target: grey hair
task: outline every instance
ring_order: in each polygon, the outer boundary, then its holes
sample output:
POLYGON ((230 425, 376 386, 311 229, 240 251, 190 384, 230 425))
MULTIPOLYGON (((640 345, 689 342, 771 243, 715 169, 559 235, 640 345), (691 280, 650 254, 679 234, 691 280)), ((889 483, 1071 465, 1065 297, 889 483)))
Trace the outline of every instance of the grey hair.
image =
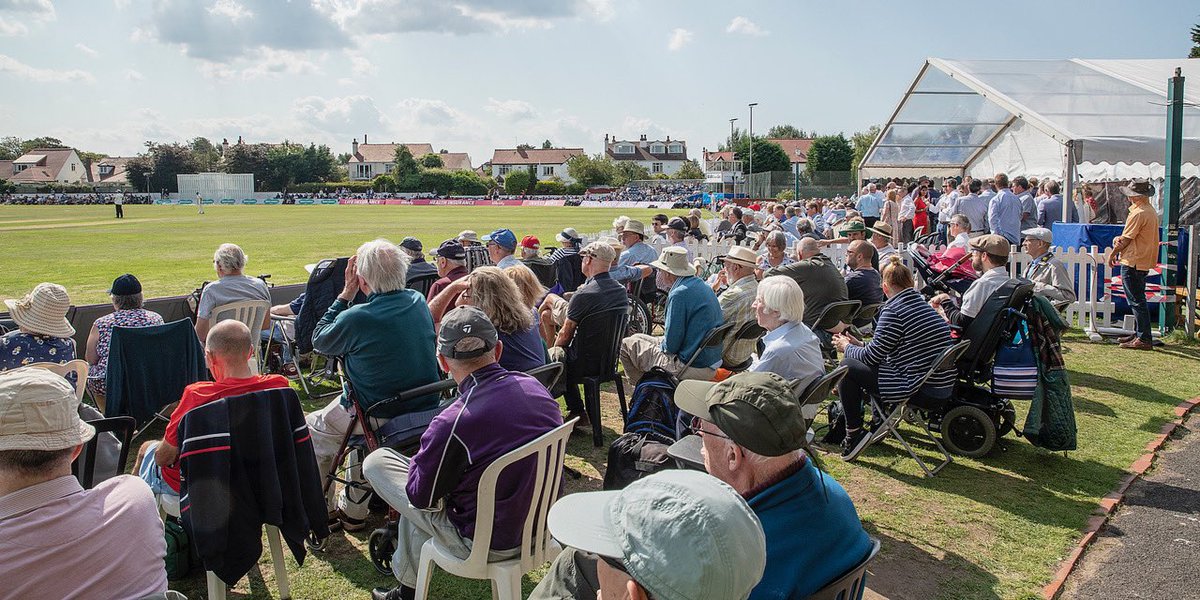
POLYGON ((466 261, 464 260, 453 259, 444 257, 438 257, 445 260, 448 264, 461 267, 466 265, 466 261))
POLYGON ((951 217, 950 224, 956 225, 969 231, 971 228, 971 224, 969 219, 966 215, 961 213, 957 213, 951 217))
POLYGON ((357 251, 357 272, 373 293, 385 293, 405 289, 407 273, 411 260, 398 246, 387 240, 381 238, 362 244, 357 251))
POLYGON ((820 247, 816 240, 810 237, 803 237, 797 245, 797 251, 801 257, 808 256, 814 256, 820 253, 820 247))
POLYGON ((126 295, 111 295, 112 302, 116 310, 130 310, 142 308, 144 301, 143 293, 139 292, 138 293, 126 295))
POLYGON ((214 264, 221 270, 227 273, 238 272, 243 270, 247 261, 248 257, 238 245, 230 243, 226 243, 219 246, 214 255, 214 264))
POLYGON ((765 308, 779 314, 780 319, 787 322, 802 322, 805 310, 805 301, 803 291, 795 280, 787 276, 776 275, 764 278, 757 288, 756 294, 765 308))
POLYGON ((809 233, 813 232, 815 227, 813 221, 807 218, 799 219, 796 225, 797 231, 801 233, 809 233))
POLYGON ((786 250, 787 246, 787 239, 784 231, 774 231, 767 235, 766 242, 775 247, 786 250))
POLYGON ((401 251, 408 256, 411 260, 411 262, 415 262, 418 259, 422 258, 422 252, 412 250, 406 247, 400 246, 401 251))

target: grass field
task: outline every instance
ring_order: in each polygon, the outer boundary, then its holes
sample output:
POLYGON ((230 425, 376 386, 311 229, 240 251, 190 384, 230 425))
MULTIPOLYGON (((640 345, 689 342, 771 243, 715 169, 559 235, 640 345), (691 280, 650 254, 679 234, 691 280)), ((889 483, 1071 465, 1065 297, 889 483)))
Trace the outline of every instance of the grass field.
POLYGON ((0 282, 0 299, 20 297, 42 280, 65 285, 75 305, 107 302, 106 290, 114 277, 128 271, 140 277, 148 297, 183 294, 194 290, 202 281, 215 279, 210 257, 218 244, 225 242, 239 243, 249 256, 247 275, 270 274, 275 284, 300 283, 307 279, 303 265, 334 256, 349 256, 360 243, 382 236, 398 243, 406 236, 418 237, 428 250, 465 229, 475 229, 481 236, 498 227, 510 227, 518 237, 534 234, 546 245, 557 245, 553 236, 564 227, 574 227, 582 234, 608 229, 620 213, 647 220, 657 211, 586 209, 564 207, 273 206, 208 206, 205 215, 197 215, 193 206, 126 206, 124 220, 114 219, 112 206, 0 207, 0 248, 7 270, 0 282))
MULTIPOLYGON (((868 531, 883 541, 883 551, 872 567, 871 587, 891 599, 1035 599, 1076 540, 1099 500, 1110 491, 1183 400, 1200 394, 1200 348, 1174 345, 1153 353, 1131 353, 1075 335, 1068 336, 1066 362, 1070 375, 1079 431, 1078 450, 1066 454, 1045 452, 1009 435, 993 454, 977 461, 959 458, 933 479, 922 478, 916 464, 893 442, 879 443, 853 464, 826 455, 825 465, 850 493, 868 531)), ((411 234, 431 246, 467 227, 482 232, 505 225, 522 235, 532 233, 547 242, 565 225, 586 233, 608 228, 619 212, 647 218, 651 212, 564 208, 386 207, 212 207, 202 218, 186 207, 132 207, 122 223, 111 218, 111 207, 0 207, 0 247, 9 268, 0 283, 0 297, 18 296, 45 279, 67 285, 76 304, 105 301, 104 291, 114 275, 129 271, 141 277, 150 296, 185 293, 212 276, 210 254, 220 241, 239 242, 251 256, 249 274, 270 273, 278 284, 303 281, 303 264, 328 256, 349 254, 362 241, 381 236, 397 241, 411 234)), ((375 572, 365 557, 367 533, 338 532, 325 553, 311 555, 302 569, 287 559, 295 599, 366 598, 372 587, 392 582, 375 572)), ((607 449, 592 449, 590 441, 576 435, 569 446, 569 464, 585 474, 582 480, 567 480, 567 493, 599 488, 607 449)), ((433 598, 461 600, 489 597, 487 585, 441 574, 434 579, 433 598)), ((267 556, 230 597, 276 597, 267 556)), ((607 442, 621 429, 614 394, 605 392, 603 406, 607 442)), ((202 573, 171 585, 194 598, 205 596, 202 573)), ((525 577, 526 593, 542 575, 540 570, 525 577)), ((1029 403, 1017 403, 1018 422, 1024 421, 1029 403)), ((929 445, 913 444, 927 458, 934 456, 929 445)), ((309 411, 324 403, 305 401, 309 411)))

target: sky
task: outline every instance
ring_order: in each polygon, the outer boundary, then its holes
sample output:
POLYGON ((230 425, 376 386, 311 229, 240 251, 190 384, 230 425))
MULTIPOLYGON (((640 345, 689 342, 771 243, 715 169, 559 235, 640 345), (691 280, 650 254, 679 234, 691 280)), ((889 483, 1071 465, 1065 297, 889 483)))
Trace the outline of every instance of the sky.
POLYGON ((183 141, 199 136, 253 142, 299 141, 328 144, 334 153, 349 152, 352 138, 374 142, 429 142, 437 149, 469 153, 475 166, 491 159, 492 149, 551 140, 555 145, 602 152, 604 136, 686 139, 691 158, 717 146, 728 134, 730 117, 743 129, 749 124, 747 103, 754 102, 754 133, 784 122, 817 133, 852 133, 885 122, 926 58, 1183 58, 1191 48, 1189 28, 1200 21, 1200 6, 1193 0, 1008 1, 1004 2, 747 0, 742 2, 679 0, 0 0, 0 136, 54 136, 79 149, 126 157, 144 150, 144 141, 183 141))

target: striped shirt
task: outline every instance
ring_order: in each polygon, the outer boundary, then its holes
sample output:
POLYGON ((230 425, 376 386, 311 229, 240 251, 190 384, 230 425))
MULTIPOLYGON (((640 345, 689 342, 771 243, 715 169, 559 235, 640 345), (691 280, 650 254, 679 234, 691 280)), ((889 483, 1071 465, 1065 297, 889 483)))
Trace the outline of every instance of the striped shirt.
MULTIPOLYGON (((864 346, 846 346, 845 357, 855 359, 878 370, 880 398, 885 401, 900 401, 912 396, 917 390, 918 384, 944 350, 951 345, 949 325, 923 298, 915 289, 907 289, 890 298, 880 311, 871 342, 864 346)), ((933 388, 944 388, 952 386, 955 379, 955 370, 948 369, 934 374, 926 385, 933 388)))
POLYGON ((732 283, 718 298, 724 322, 737 324, 724 344, 723 357, 724 364, 731 366, 740 365, 750 359, 757 345, 757 339, 739 340, 733 339, 733 334, 748 322, 756 320, 755 310, 752 306, 757 292, 758 282, 751 273, 732 283))

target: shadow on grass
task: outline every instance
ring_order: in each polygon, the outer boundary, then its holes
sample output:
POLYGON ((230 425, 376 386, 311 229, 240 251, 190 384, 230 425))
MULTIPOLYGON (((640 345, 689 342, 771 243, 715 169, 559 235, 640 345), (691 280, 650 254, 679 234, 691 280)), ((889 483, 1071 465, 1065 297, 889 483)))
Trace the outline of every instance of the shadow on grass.
POLYGON ((1116 412, 1110 407, 1100 402, 1091 399, 1081 394, 1074 394, 1072 400, 1076 410, 1098 416, 1107 417, 1117 417, 1116 412))
POLYGON ((868 527, 868 532, 881 541, 881 552, 868 568, 867 585, 871 590, 892 600, 927 600, 937 598, 984 600, 997 600, 1001 597, 996 591, 999 581, 995 576, 963 557, 947 550, 926 544, 920 545, 887 532, 868 527))
MULTIPOLYGON (((1151 386, 1097 374, 1074 371, 1070 371, 1070 380, 1073 387, 1090 389, 1132 398, 1140 401, 1171 406, 1177 406, 1184 398, 1163 392, 1151 386)), ((1159 433, 1164 425, 1173 419, 1173 414, 1154 415, 1137 428, 1150 433, 1159 433)), ((1112 414, 1107 416, 1116 416, 1111 408, 1091 400, 1081 394, 1074 397, 1075 408, 1096 414, 1100 414, 1088 409, 1099 405, 1112 414)))

